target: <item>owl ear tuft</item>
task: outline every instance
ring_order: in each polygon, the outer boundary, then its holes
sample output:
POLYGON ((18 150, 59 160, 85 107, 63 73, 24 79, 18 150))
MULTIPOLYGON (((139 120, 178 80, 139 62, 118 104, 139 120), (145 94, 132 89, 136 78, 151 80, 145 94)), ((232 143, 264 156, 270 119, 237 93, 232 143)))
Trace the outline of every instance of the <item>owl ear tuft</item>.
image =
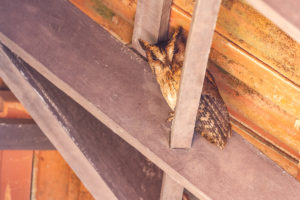
POLYGON ((151 45, 151 44, 144 40, 140 39, 138 39, 139 43, 141 46, 144 51, 145 49, 145 51, 150 49, 151 45))

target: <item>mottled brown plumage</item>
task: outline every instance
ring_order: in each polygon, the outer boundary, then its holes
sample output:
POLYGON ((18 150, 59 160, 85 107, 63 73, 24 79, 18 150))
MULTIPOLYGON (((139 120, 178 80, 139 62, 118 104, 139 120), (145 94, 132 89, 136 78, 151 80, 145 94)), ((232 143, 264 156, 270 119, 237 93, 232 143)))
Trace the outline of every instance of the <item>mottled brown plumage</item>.
MULTIPOLYGON (((160 86, 161 91, 169 106, 174 111, 176 105, 177 95, 179 90, 179 86, 184 58, 186 38, 181 27, 176 30, 168 41, 162 42, 154 45, 142 40, 139 41, 143 49, 145 50, 148 62, 152 70, 156 77, 156 79, 160 86)), ((212 74, 207 71, 204 81, 203 88, 198 110, 195 128, 195 132, 199 133, 209 141, 215 144, 222 149, 223 149, 227 141, 231 134, 230 118, 225 104, 218 90, 212 74)))

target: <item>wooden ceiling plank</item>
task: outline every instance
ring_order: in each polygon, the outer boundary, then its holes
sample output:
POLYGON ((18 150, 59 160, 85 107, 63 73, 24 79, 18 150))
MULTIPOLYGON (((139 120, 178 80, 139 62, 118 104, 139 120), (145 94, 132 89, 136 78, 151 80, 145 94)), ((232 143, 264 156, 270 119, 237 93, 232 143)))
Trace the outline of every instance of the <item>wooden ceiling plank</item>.
POLYGON ((278 26, 290 36, 299 43, 300 43, 300 17, 299 12, 300 6, 298 1, 296 0, 289 0, 282 2, 284 1, 276 0, 246 0, 247 4, 248 3, 269 19, 275 24, 278 26))

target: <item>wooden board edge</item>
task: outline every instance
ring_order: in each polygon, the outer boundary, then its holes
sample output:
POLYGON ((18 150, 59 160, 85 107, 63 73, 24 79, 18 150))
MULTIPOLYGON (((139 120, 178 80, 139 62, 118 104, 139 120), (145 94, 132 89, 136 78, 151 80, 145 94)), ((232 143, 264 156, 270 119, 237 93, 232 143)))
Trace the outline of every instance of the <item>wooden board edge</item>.
MULTIPOLYGON (((195 195, 197 198, 205 200, 210 200, 212 199, 208 196, 193 184, 189 182, 189 181, 170 166, 157 155, 152 152, 128 132, 120 126, 109 117, 88 101, 81 95, 47 69, 44 65, 39 62, 29 54, 12 41, 5 36, 0 32, 0 41, 17 55, 21 57, 21 58, 38 72, 46 78, 53 84, 69 96, 94 116, 106 126, 108 127, 116 134, 136 149, 170 176, 181 184, 185 188, 195 195)), ((14 73, 17 73, 19 78, 16 78, 16 82, 10 81, 8 83, 8 76, 4 79, 12 90, 17 97, 22 102, 23 95, 32 95, 39 100, 39 97, 33 92, 29 94, 24 94, 24 92, 18 88, 18 85, 27 85, 26 81, 20 79, 21 75, 18 74, 15 70, 14 73), (21 93, 18 96, 17 93, 21 93)), ((57 144, 52 141, 55 140, 54 136, 50 136, 46 134, 50 140, 57 149, 62 148, 61 145, 63 144, 57 144)), ((42 125, 38 124, 44 133, 46 129, 51 129, 48 124, 44 124, 42 125), (42 126, 46 126, 43 129, 42 126)), ((95 188, 94 193, 86 184, 86 186, 94 196, 99 196, 100 191, 95 188)), ((78 159, 71 156, 70 154, 70 158, 63 155, 66 161, 69 163, 69 159, 78 159)), ((80 175, 77 170, 74 170, 82 180, 88 177, 81 178, 85 175, 80 175)), ((73 141, 67 141, 72 147, 73 141)), ((0 72, 0 76, 2 76, 3 72, 1 67, 0 72)), ((58 126, 58 130, 62 131, 58 124, 54 126, 58 126)), ((58 133, 57 138, 61 137, 58 133)), ((99 175, 95 175, 96 178, 99 175)), ((27 106, 24 105, 26 109, 27 106)), ((39 116, 36 117, 39 119, 39 116)))
POLYGON ((295 26, 278 13, 268 5, 264 2, 261 0, 246 0, 247 3, 252 6, 259 11, 263 15, 269 19, 274 23, 277 25, 284 31, 299 43, 300 43, 300 30, 295 26))
POLYGON ((79 149, 61 124, 51 112, 46 104, 39 95, 24 78, 22 74, 17 70, 12 62, 1 47, 0 52, 0 60, 1 64, 0 75, 9 86, 12 91, 23 104, 25 108, 29 111, 33 118, 49 139, 60 152, 68 163, 73 163, 72 168, 86 185, 87 187, 95 198, 102 198, 114 200, 117 199, 101 177, 96 171, 89 161, 79 149), (74 163, 81 163, 82 168, 74 163), (32 102, 36 103, 32 107, 32 102), (65 150, 66 146, 68 150, 65 150))
POLYGON ((187 40, 185 55, 181 77, 175 112, 175 117, 172 124, 171 139, 171 148, 190 148, 191 146, 194 133, 195 122, 200 100, 209 54, 211 46, 219 9, 221 2, 220 0, 216 0, 207 2, 202 0, 196 2, 194 14, 192 19, 191 26, 187 40))
POLYGON ((164 173, 163 176, 161 192, 160 196, 160 200, 182 200, 182 199, 184 188, 170 177, 168 174, 164 173))

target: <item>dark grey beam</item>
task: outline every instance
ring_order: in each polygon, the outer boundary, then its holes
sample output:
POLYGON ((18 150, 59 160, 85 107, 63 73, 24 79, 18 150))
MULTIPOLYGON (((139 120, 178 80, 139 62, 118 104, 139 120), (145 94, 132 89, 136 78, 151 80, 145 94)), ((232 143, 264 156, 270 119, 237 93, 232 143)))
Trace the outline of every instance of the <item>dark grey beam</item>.
POLYGON ((54 146, 50 142, 33 120, 19 119, 0 119, 0 149, 3 150, 55 150, 54 146))

